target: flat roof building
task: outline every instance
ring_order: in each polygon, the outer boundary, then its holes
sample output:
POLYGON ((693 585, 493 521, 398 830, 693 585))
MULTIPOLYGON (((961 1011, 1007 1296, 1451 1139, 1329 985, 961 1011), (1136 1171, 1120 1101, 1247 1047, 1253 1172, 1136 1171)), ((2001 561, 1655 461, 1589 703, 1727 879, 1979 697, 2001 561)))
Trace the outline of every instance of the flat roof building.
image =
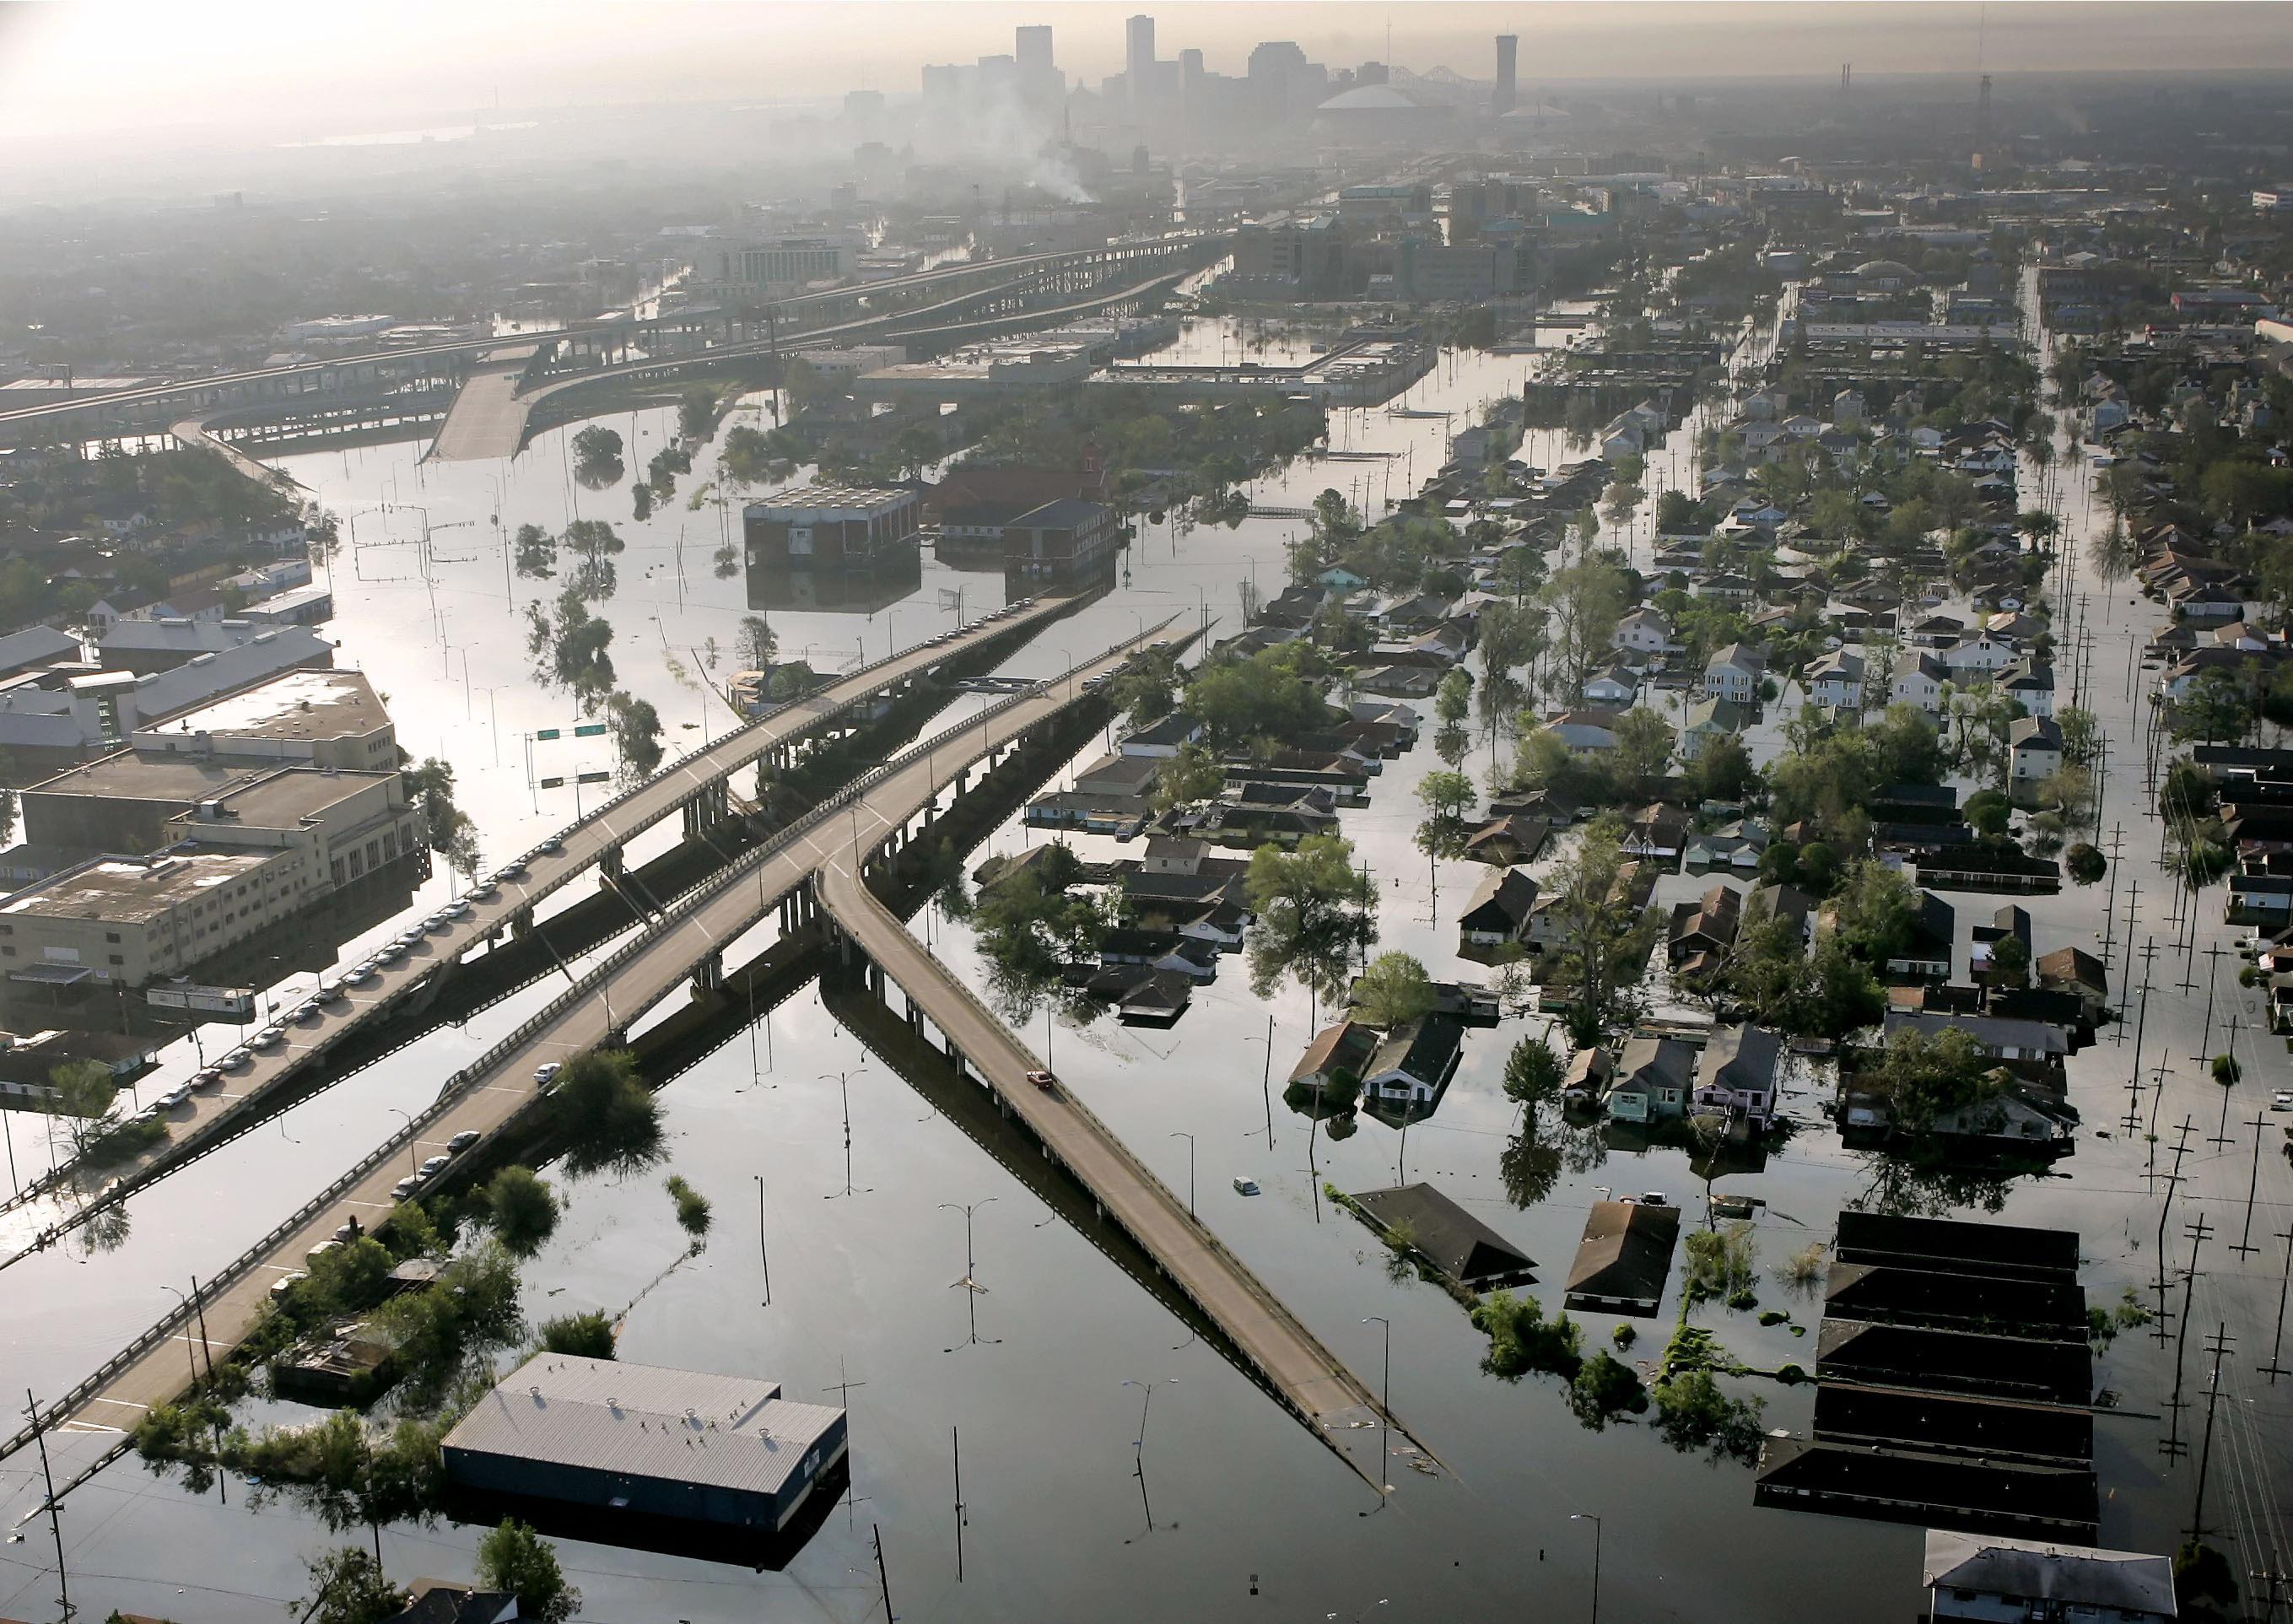
POLYGON ((782 492, 743 509, 748 566, 767 570, 865 568, 913 551, 920 522, 921 493, 915 489, 816 483, 782 492))
POLYGON ((283 673, 235 694, 170 716, 164 722, 138 727, 128 741, 137 751, 173 754, 208 754, 347 769, 393 770, 397 765, 395 727, 366 676, 356 670, 296 670, 283 673))
POLYGON ((544 1352, 535 1355, 480 1401, 442 1442, 444 1466, 450 1482, 466 1490, 678 1521, 776 1532, 787 1526, 822 1475, 845 1456, 847 1443, 845 1409, 783 1401, 779 1383, 544 1352))

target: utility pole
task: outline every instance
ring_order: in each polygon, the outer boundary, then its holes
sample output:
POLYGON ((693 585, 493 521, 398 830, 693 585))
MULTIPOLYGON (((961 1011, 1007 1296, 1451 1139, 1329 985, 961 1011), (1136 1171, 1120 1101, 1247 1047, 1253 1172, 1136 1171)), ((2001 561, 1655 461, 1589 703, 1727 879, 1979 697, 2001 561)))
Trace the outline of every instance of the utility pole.
POLYGON ((45 1490, 45 1504, 50 1518, 58 1566, 61 1616, 68 1624, 74 1612, 69 1598, 68 1579, 56 1499, 49 1457, 45 1446, 45 1433, 32 1391, 28 1387, 26 1413, 38 1449, 45 1490))
POLYGON ((761 1306, 771 1307, 768 1238, 766 1230, 766 1189, 762 1174, 754 1175, 758 1190, 759 1240, 765 1295, 761 1306))
POLYGON ((2248 1256, 2261 1249, 2250 1242, 2251 1226, 2257 1188, 2257 1172, 2261 1141, 2266 1125, 2266 1118, 2257 1108, 2256 1117, 2248 1125, 2254 1131, 2254 1145, 2245 1221, 2240 1241, 2229 1248, 2241 1257, 2248 1256))
POLYGON ((2230 1342, 2224 1321, 2219 1327, 2210 1350, 2215 1357, 2208 1395, 2206 1424, 2202 1438, 2191 1537, 2192 1541, 2202 1539, 2204 1530, 2202 1516, 2207 1488, 2215 1414, 2219 1393, 2222 1360, 2230 1342))
POLYGON ((953 1458, 955 1531, 959 1584, 964 1580, 963 1531, 967 1518, 960 1478, 960 1429, 951 1426, 953 1458))
POLYGON ((881 1542, 879 1524, 871 1523, 875 1554, 887 1624, 894 1624, 896 1619, 888 1587, 888 1578, 881 1542))
POLYGON ((2273 1386, 2281 1375, 2293 1375, 2293 1370, 2282 1366, 2282 1336, 2285 1324, 2289 1291, 2293 1289, 2293 1223, 2289 1223, 2288 1230, 2276 1235, 2286 1246, 2284 1270, 2281 1280, 2281 1294, 2270 1365, 2259 1368, 2273 1386))
MULTIPOLYGON (((2185 1116, 2174 1152, 2175 1160, 2173 1171, 2167 1176, 2167 1188, 2162 1202, 2156 1244, 2159 1261, 2158 1289, 2159 1295, 2157 1335, 2161 1345, 2165 1339, 2165 1326, 2172 1317, 2166 1306, 2165 1296, 2167 1287, 2166 1270, 2166 1232, 2173 1194, 2180 1180, 2182 1161, 2188 1149, 2188 1136, 2193 1130, 2192 1121, 2185 1116)), ((2202 1213, 2199 1222, 2203 1224, 2202 1213)))
MULTIPOLYGON (((2146 954, 2154 949, 2154 938, 2145 948, 2145 962, 2135 1032, 2135 1051, 2129 1079, 2129 1106, 2127 1115, 2122 1125, 2124 1131, 2129 1133, 2140 1131, 2142 1124, 2140 1113, 2141 1076, 2141 1057, 2143 1037, 2146 1032, 2146 1013, 2148 998, 2151 988, 2150 970, 2146 954)), ((2154 1143, 2151 1152, 2151 1165, 2154 1173, 2154 1143)), ((2129 938, 2129 971, 2131 968, 2130 936, 2129 938)))
POLYGON ((2208 978, 2207 984, 2207 998, 2200 1054, 2192 1058, 2201 1064, 2209 1061, 2210 1034, 2218 962, 2226 951, 2217 941, 2207 950, 2206 955, 2209 961, 2208 978))

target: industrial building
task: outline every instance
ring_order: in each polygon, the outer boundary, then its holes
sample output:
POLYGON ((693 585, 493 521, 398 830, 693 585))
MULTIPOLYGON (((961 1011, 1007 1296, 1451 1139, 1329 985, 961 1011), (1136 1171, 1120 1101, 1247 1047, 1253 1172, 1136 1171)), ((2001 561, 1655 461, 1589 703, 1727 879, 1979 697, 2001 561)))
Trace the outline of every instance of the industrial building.
POLYGON ((22 792, 27 854, 46 854, 45 876, 0 899, 0 972, 11 980, 69 986, 91 980, 132 987, 180 973, 316 904, 330 893, 422 849, 422 826, 397 771, 352 772, 303 767, 247 769, 203 758, 126 751, 58 775, 22 792))
POLYGON ((817 483, 786 491, 745 508, 743 516, 747 563, 750 569, 864 569, 914 551, 921 517, 921 494, 915 489, 866 487, 817 483))
POLYGON ((729 287, 760 291, 769 288, 799 288, 813 282, 839 280, 852 274, 853 252, 848 243, 822 237, 791 238, 726 249, 720 256, 720 280, 729 287))
POLYGON ((678 1522, 777 1533, 787 1527, 822 1475, 844 1458, 848 1442, 844 1409, 783 1401, 779 1383, 544 1352, 533 1356, 478 1403, 442 1443, 449 1482, 464 1490, 678 1522))
POLYGON ((1111 556, 1121 542, 1114 510, 1101 503, 1060 498, 1011 518, 1002 528, 1003 556, 1007 572, 1035 579, 1067 576, 1090 570, 1111 556))
POLYGON ((128 737, 136 751, 176 754, 223 756, 240 759, 350 770, 388 770, 398 764, 394 726, 366 676, 354 670, 293 670, 226 697, 169 716, 165 722, 139 726, 128 737))

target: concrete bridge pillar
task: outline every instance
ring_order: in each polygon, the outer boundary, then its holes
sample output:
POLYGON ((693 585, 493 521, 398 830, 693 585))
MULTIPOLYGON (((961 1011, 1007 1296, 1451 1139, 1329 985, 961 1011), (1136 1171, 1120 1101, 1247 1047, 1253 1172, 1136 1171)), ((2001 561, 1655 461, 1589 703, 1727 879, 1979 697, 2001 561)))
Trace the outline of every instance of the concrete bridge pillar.
POLYGON ((514 939, 526 937, 534 928, 533 912, 531 905, 519 908, 509 920, 514 939))
POLYGON ((603 873, 612 878, 619 878, 624 872, 624 853, 621 845, 615 844, 606 848, 600 856, 599 865, 603 873))
POLYGON ((721 951, 711 953, 701 960, 694 969, 692 978, 694 988, 706 993, 721 987, 724 982, 724 969, 721 951))

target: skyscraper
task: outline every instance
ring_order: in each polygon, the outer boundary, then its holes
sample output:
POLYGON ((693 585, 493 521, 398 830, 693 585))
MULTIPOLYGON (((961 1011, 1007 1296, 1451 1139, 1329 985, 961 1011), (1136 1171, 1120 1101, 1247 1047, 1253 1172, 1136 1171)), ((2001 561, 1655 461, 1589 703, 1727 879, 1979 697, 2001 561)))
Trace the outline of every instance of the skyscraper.
POLYGON ((1492 102, 1492 113, 1501 117, 1515 109, 1517 94, 1517 36, 1508 34, 1496 36, 1496 76, 1492 102))
POLYGON ((1054 66, 1053 31, 1049 25, 1025 25, 1016 28, 1015 53, 1022 77, 1049 72, 1054 66))
POLYGON ((1130 16, 1126 24, 1125 81, 1134 116, 1146 106, 1155 88, 1156 75, 1154 19, 1144 13, 1130 16))

